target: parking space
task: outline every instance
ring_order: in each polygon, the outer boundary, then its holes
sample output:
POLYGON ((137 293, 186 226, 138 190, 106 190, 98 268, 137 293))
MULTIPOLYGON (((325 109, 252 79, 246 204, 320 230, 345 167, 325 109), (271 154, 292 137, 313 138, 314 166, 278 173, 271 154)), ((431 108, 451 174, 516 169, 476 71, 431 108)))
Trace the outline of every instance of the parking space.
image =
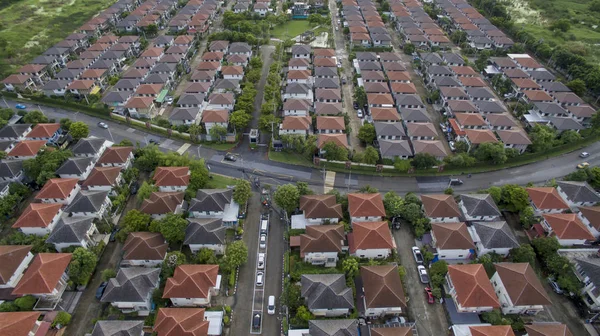
POLYGON ((264 303, 265 299, 264 291, 267 271, 266 267, 260 270, 258 268, 258 253, 264 253, 267 257, 267 242, 264 242, 264 248, 261 248, 262 224, 263 219, 262 214, 257 214, 254 216, 260 216, 258 230, 258 238, 257 242, 258 247, 256 255, 256 262, 254 265, 255 272, 254 273, 254 282, 253 297, 250 303, 252 307, 252 312, 250 324, 250 334, 262 334, 263 328, 263 321, 265 317, 264 303), (254 328, 256 327, 254 319, 257 314, 260 314, 261 318, 260 324, 258 328, 254 328), (261 275, 259 284, 259 274, 261 275))

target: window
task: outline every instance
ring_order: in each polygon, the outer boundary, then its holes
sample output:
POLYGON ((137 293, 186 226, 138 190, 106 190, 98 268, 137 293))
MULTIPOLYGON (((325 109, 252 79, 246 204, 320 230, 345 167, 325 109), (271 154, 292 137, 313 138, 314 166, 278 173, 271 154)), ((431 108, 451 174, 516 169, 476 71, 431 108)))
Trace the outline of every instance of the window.
POLYGON ((462 258, 464 256, 462 255, 458 255, 459 258, 462 258))

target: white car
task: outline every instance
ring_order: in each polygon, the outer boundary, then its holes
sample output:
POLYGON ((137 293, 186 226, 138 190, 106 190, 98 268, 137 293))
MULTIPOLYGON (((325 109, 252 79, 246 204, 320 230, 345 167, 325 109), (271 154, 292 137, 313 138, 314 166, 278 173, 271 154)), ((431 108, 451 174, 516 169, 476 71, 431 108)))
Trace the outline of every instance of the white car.
POLYGON ((360 108, 359 110, 358 108, 357 113, 358 118, 362 118, 364 117, 363 112, 360 108))
POLYGON ((256 285, 260 287, 264 286, 263 285, 263 281, 264 273, 262 272, 258 272, 256 276, 256 285))
POLYGON ((271 295, 271 296, 268 297, 268 305, 267 307, 269 316, 270 315, 274 315, 275 313, 275 297, 271 295))
POLYGON ((590 156, 591 155, 587 152, 583 152, 578 156, 581 158, 586 158, 590 156))
POLYGON ((451 150, 451 151, 455 151, 456 150, 455 143, 454 141, 449 141, 449 146, 451 150))
POLYGON ((259 253, 258 255, 257 268, 261 270, 264 269, 265 265, 265 254, 263 253, 259 253))
POLYGON ((424 260, 421 252, 419 247, 413 245, 412 250, 414 258, 417 263, 417 264, 422 265, 424 260))
POLYGON ((419 265, 417 267, 420 279, 420 280, 423 284, 427 284, 431 281, 429 281, 429 277, 426 268, 423 266, 419 265))
POLYGON ((261 234, 260 239, 260 245, 259 245, 261 249, 265 249, 266 247, 266 236, 265 234, 261 234))

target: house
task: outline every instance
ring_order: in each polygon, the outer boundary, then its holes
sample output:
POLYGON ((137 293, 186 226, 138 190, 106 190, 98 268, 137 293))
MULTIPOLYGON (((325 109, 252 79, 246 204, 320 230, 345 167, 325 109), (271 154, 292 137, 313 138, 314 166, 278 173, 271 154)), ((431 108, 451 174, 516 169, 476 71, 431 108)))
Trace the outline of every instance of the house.
POLYGON ((221 74, 222 74, 224 79, 237 80, 242 80, 244 75, 244 68, 241 66, 223 66, 221 70, 221 74))
POLYGON ((92 157, 97 160, 104 152, 108 147, 112 146, 112 142, 101 138, 92 137, 88 138, 81 139, 75 144, 71 150, 75 157, 92 157))
POLYGON ((143 200, 140 210, 143 213, 149 214, 153 219, 157 220, 163 218, 170 213, 177 214, 181 214, 185 205, 184 197, 185 193, 181 191, 177 192, 152 192, 149 198, 143 200))
POLYGON ((407 304, 401 279, 396 265, 380 265, 378 266, 360 266, 360 277, 362 284, 362 288, 357 288, 357 296, 362 293, 361 300, 359 299, 358 309, 362 315, 371 318, 379 318, 388 315, 406 314, 407 304))
POLYGON ((381 194, 377 193, 368 194, 366 193, 348 193, 348 211, 349 211, 352 223, 357 222, 365 221, 378 222, 382 221, 386 214, 381 194))
POLYGON ((18 141, 25 140, 27 135, 32 131, 32 124, 10 124, 5 126, 0 129, 0 140, 7 140, 18 141))
POLYGON ((583 284, 583 288, 581 290, 581 294, 584 298, 583 302, 593 311, 598 311, 600 308, 600 295, 597 290, 600 286, 600 259, 595 256, 580 257, 573 260, 575 267, 575 274, 583 284))
POLYGON ((96 165, 103 167, 119 167, 123 170, 130 168, 134 159, 133 152, 133 147, 127 146, 114 146, 107 148, 96 163, 96 165))
POLYGON ((78 193, 70 204, 65 208, 65 212, 74 217, 82 216, 83 217, 92 217, 100 219, 108 214, 112 207, 112 203, 109 197, 109 191, 95 190, 97 191, 83 190, 78 193))
POLYGON ((523 336, 556 336, 554 335, 563 336, 574 336, 565 324, 557 323, 535 323, 526 325, 525 324, 525 328, 526 334, 523 336))
POLYGON ((53 244, 56 250, 60 252, 61 251, 72 246, 81 247, 87 249, 96 245, 97 243, 92 236, 99 234, 99 232, 93 221, 93 218, 85 217, 65 217, 60 219, 58 223, 52 231, 46 240, 46 243, 53 244))
POLYGON ((233 226, 237 225, 240 206, 232 199, 233 191, 230 189, 199 189, 195 198, 192 199, 188 208, 189 216, 193 218, 215 218, 222 219, 225 226, 233 226))
POLYGON ((184 191, 186 190, 190 180, 190 171, 189 167, 157 167, 154 173, 153 179, 155 182, 155 186, 157 186, 161 192, 178 191, 184 191))
POLYGON ((315 102, 314 107, 314 113, 317 115, 338 115, 342 114, 343 109, 341 103, 333 103, 319 102, 315 102))
POLYGON ((510 325, 493 325, 485 323, 478 323, 476 324, 455 324, 448 329, 452 330, 452 335, 457 336, 516 336, 512 329, 510 325))
POLYGON ((210 307, 211 303, 211 298, 219 293, 221 281, 221 277, 218 273, 219 269, 219 265, 179 265, 175 270, 173 277, 167 279, 162 298, 169 298, 175 307, 210 307))
POLYGON ((32 245, 2 245, 0 248, 0 301, 8 300, 12 300, 15 298, 11 293, 16 286, 31 262, 35 256, 31 253, 32 245))
POLYGON ((13 149, 8 152, 6 158, 10 160, 22 160, 35 158, 41 149, 46 146, 46 141, 42 140, 22 140, 15 145, 13 149))
POLYGON ((529 196, 531 206, 532 206, 537 214, 554 214, 563 212, 569 209, 568 205, 563 199, 558 192, 558 190, 553 187, 531 187, 526 189, 529 196))
POLYGON ((144 117, 149 118, 152 114, 155 107, 154 98, 150 97, 133 97, 126 102, 124 106, 127 110, 127 111, 132 117, 137 118, 144 117))
POLYGON ((44 140, 51 145, 57 141, 61 134, 60 124, 56 123, 41 123, 36 125, 35 125, 31 131, 25 135, 25 139, 30 140, 44 140))
POLYGON ((116 196, 118 187, 120 187, 124 182, 120 167, 94 167, 90 173, 88 177, 82 184, 82 188, 86 190, 95 191, 109 191, 111 196, 116 196))
POLYGON ((477 113, 455 113, 456 120, 463 130, 470 129, 480 130, 489 128, 483 116, 477 113))
POLYGON ((459 313, 464 312, 469 312, 480 313, 492 310, 501 306, 484 268, 482 264, 464 264, 462 265, 449 265, 446 277, 446 293, 451 296, 459 313))
POLYGON ((423 204, 423 209, 426 216, 430 219, 432 223, 437 223, 441 222, 443 223, 458 222, 461 215, 458 205, 452 196, 453 195, 437 194, 433 194, 431 195, 421 195, 421 200, 423 204))
POLYGON ((338 147, 342 147, 348 150, 349 148, 347 136, 346 134, 338 133, 336 134, 319 134, 317 140, 317 147, 319 148, 319 152, 322 156, 326 152, 324 148, 327 143, 332 142, 338 147))
POLYGON ((35 200, 45 203, 59 203, 67 205, 71 202, 80 189, 77 178, 55 178, 53 179, 49 179, 41 190, 35 197, 35 200))
POLYGON ((196 101, 196 97, 203 94, 186 94, 185 98, 186 97, 192 98, 186 102, 190 104, 181 104, 190 107, 178 107, 174 108, 172 112, 169 116, 169 122, 173 125, 185 125, 189 126, 193 125, 197 125, 199 121, 199 117, 201 116, 200 109, 202 102, 196 101))
POLYGON ((471 226, 468 229, 476 248, 477 256, 479 256, 490 253, 495 253, 505 257, 507 257, 511 249, 521 246, 511 229, 505 221, 494 221, 492 222, 473 222, 471 226))
POLYGON ((54 228, 58 222, 63 212, 61 208, 63 204, 55 203, 30 203, 17 220, 12 226, 12 228, 16 228, 25 234, 31 234, 39 236, 43 236, 50 233, 54 228))
POLYGON ((532 266, 528 263, 495 263, 496 272, 490 279, 501 304, 501 309, 503 314, 515 314, 534 315, 543 310, 544 306, 553 304, 551 300, 535 272, 532 266))
POLYGON ((228 52, 230 55, 241 54, 250 57, 252 56, 252 48, 248 43, 242 42, 235 42, 230 44, 228 52))
POLYGON ((301 135, 306 136, 312 133, 312 119, 308 116, 286 116, 283 121, 279 128, 279 135, 301 135))
MULTIPOLYGON (((501 135, 498 131, 505 130, 512 130, 517 131, 521 133, 526 133, 521 129, 519 129, 517 123, 506 113, 500 113, 496 114, 491 114, 485 115, 485 119, 490 129, 495 130, 499 136, 500 140, 504 142, 506 140, 510 145, 519 143, 511 139, 513 133, 507 133, 508 136, 501 135)), ((505 143, 505 148, 514 148, 519 149, 520 152, 524 151, 528 146, 523 147, 524 149, 513 146, 514 147, 506 147, 508 143, 505 143)), ((528 142, 529 140, 526 135, 527 134, 523 134, 524 137, 528 142)))
POLYGON ((475 245, 465 223, 432 223, 431 226, 432 245, 437 249, 437 255, 439 259, 470 259, 475 252, 475 245))
POLYGON ((356 319, 333 319, 329 320, 309 320, 309 327, 306 333, 301 334, 303 335, 333 336, 343 335, 344 336, 359 336, 358 323, 356 319))
POLYGON ((39 320, 40 316, 40 312, 24 311, 22 312, 4 312, 0 313, 0 334, 5 335, 18 336, 47 335, 51 327, 51 323, 46 321, 39 320))
POLYGON ((311 57, 312 50, 311 46, 307 45, 300 44, 296 44, 291 47, 291 51, 293 59, 294 58, 299 58, 310 59, 311 57))
POLYGON ((201 336, 208 335, 209 327, 212 323, 206 320, 205 309, 195 308, 190 308, 186 309, 178 308, 160 308, 158 311, 153 330, 158 336, 178 336, 182 335, 201 336))
POLYGON ((542 214, 543 220, 541 224, 549 236, 555 236, 562 247, 563 246, 569 246, 586 244, 586 242, 594 240, 595 238, 592 234, 589 228, 585 226, 576 214, 555 213, 553 214, 542 214))
POLYGON ((293 58, 288 62, 288 66, 289 70, 308 70, 310 66, 310 61, 309 59, 299 58, 293 58))
POLYGON ((570 207, 587 207, 592 206, 600 202, 600 196, 594 190, 587 182, 565 181, 558 181, 556 189, 559 195, 565 200, 570 207))
POLYGON ((395 105, 394 100, 390 94, 375 94, 369 93, 371 94, 367 94, 367 97, 369 108, 378 107, 388 108, 396 106, 395 105))
POLYGON ((292 116, 308 116, 312 105, 310 101, 303 99, 289 99, 284 102, 283 109, 283 117, 292 116))
POLYGON ((350 310, 354 308, 353 290, 346 285, 346 279, 344 274, 304 274, 301 278, 301 295, 304 299, 307 307, 313 315, 321 317, 328 317, 349 316, 350 310))
MULTIPOLYGON (((500 130, 496 130, 496 133, 500 139, 504 144, 504 148, 512 148, 518 150, 519 153, 522 154, 527 150, 528 146, 532 143, 525 132, 519 128, 514 129, 500 130)), ((488 118, 488 122, 493 119, 488 118)), ((509 124, 513 124, 512 120, 509 124)))
POLYGON ((121 263, 121 266, 157 267, 162 264, 166 256, 168 248, 168 245, 162 234, 158 233, 144 232, 130 232, 123 246, 123 255, 121 263))
MULTIPOLYGON (((379 148, 380 154, 382 158, 394 160, 399 159, 405 160, 413 156, 413 153, 408 140, 397 140, 402 137, 402 134, 398 132, 398 128, 402 128, 401 123, 386 123, 388 124, 385 130, 381 130, 378 134, 379 140, 379 148), (393 132, 397 132, 393 135, 391 134, 385 135, 387 130, 393 132), (382 138, 394 138, 390 140, 382 138), (393 124, 399 124, 399 127, 393 124)), ((383 123, 376 123, 376 127, 378 125, 383 123)))
POLYGON ((582 223, 588 227, 592 234, 596 237, 600 237, 600 206, 596 206, 594 207, 579 207, 578 210, 579 212, 577 214, 582 223))
POLYGON ((160 268, 132 267, 120 268, 116 277, 110 279, 100 300, 102 302, 109 303, 114 307, 120 310, 124 313, 131 313, 135 312, 140 316, 148 316, 152 309, 152 296, 155 289, 159 287, 160 268))
POLYGON ((342 133, 346 130, 345 124, 344 117, 330 116, 316 116, 316 131, 321 134, 342 133))
POLYGON ((229 111, 233 111, 235 100, 235 96, 231 91, 226 93, 214 93, 210 94, 208 102, 209 103, 206 109, 211 110, 220 110, 225 109, 229 111))
MULTIPOLYGON (((215 126, 223 127, 227 130, 228 126, 229 114, 229 110, 219 109, 217 110, 206 110, 202 113, 201 122, 203 123, 207 133, 207 139, 212 140, 211 131, 215 126)), ((218 140, 220 139, 213 139, 218 140)))
POLYGON ((30 265, 25 272, 12 292, 13 295, 31 295, 39 299, 33 310, 54 310, 60 301, 64 292, 68 285, 69 276, 66 272, 72 258, 71 253, 38 253, 34 258, 30 265))
POLYGON ((212 52, 218 52, 227 53, 228 51, 229 45, 229 41, 222 40, 218 40, 216 41, 212 41, 209 46, 208 50, 212 52))
POLYGON ((424 123, 418 122, 412 122, 406 124, 406 133, 410 140, 433 140, 437 138, 438 134, 435 127, 433 123, 423 122, 424 123))
POLYGON ((36 89, 36 85, 31 75, 25 75, 13 74, 2 80, 6 90, 9 91, 23 91, 34 90, 36 89))
POLYGON ((94 158, 90 157, 83 157, 79 158, 69 158, 57 169, 56 174, 61 178, 76 178, 81 181, 85 180, 89 175, 94 167, 94 158))
POLYGON ((302 214, 292 215, 291 223, 292 229, 304 229, 308 226, 312 225, 331 224, 338 223, 339 219, 344 217, 343 216, 341 204, 336 203, 336 199, 335 195, 304 195, 300 197, 299 209, 302 211, 302 214))
POLYGON ((184 240, 183 244, 188 245, 192 253, 196 253, 201 249, 209 249, 215 252, 215 254, 220 255, 224 254, 226 245, 226 234, 227 227, 223 225, 222 219, 216 218, 189 218, 184 240))
POLYGON ((392 254, 392 250, 396 248, 395 243, 392 237, 388 222, 384 221, 379 222, 356 222, 352 224, 353 232, 348 234, 348 241, 349 251, 351 255, 364 259, 386 259, 392 254))
POLYGON ((90 336, 143 336, 144 332, 143 333, 144 321, 134 321, 112 320, 100 320, 95 323, 94 327, 90 336))
POLYGON ((338 260, 338 253, 341 253, 344 246, 344 242, 345 238, 343 225, 336 225, 311 225, 306 227, 306 233, 300 235, 300 255, 303 260, 314 265, 323 265, 326 267, 335 267, 338 260))
POLYGON ((499 220, 502 215, 496 204, 490 194, 461 194, 459 203, 458 204, 464 216, 467 221, 494 221, 499 220))

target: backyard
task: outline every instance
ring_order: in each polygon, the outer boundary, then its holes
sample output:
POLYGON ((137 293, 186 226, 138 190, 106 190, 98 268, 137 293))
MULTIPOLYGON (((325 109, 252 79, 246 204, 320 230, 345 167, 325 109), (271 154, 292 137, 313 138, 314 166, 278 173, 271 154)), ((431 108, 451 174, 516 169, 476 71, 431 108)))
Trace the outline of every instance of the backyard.
POLYGON ((311 24, 306 20, 291 20, 282 25, 275 26, 271 31, 271 37, 283 40, 292 38, 301 34, 308 30, 312 29, 311 24))
POLYGON ((6 41, 6 48, 0 48, 0 77, 5 77, 40 54, 48 48, 70 34, 96 14, 116 1, 114 0, 71 0, 67 1, 53 0, 22 0, 4 8, 0 9, 0 46, 6 41))

